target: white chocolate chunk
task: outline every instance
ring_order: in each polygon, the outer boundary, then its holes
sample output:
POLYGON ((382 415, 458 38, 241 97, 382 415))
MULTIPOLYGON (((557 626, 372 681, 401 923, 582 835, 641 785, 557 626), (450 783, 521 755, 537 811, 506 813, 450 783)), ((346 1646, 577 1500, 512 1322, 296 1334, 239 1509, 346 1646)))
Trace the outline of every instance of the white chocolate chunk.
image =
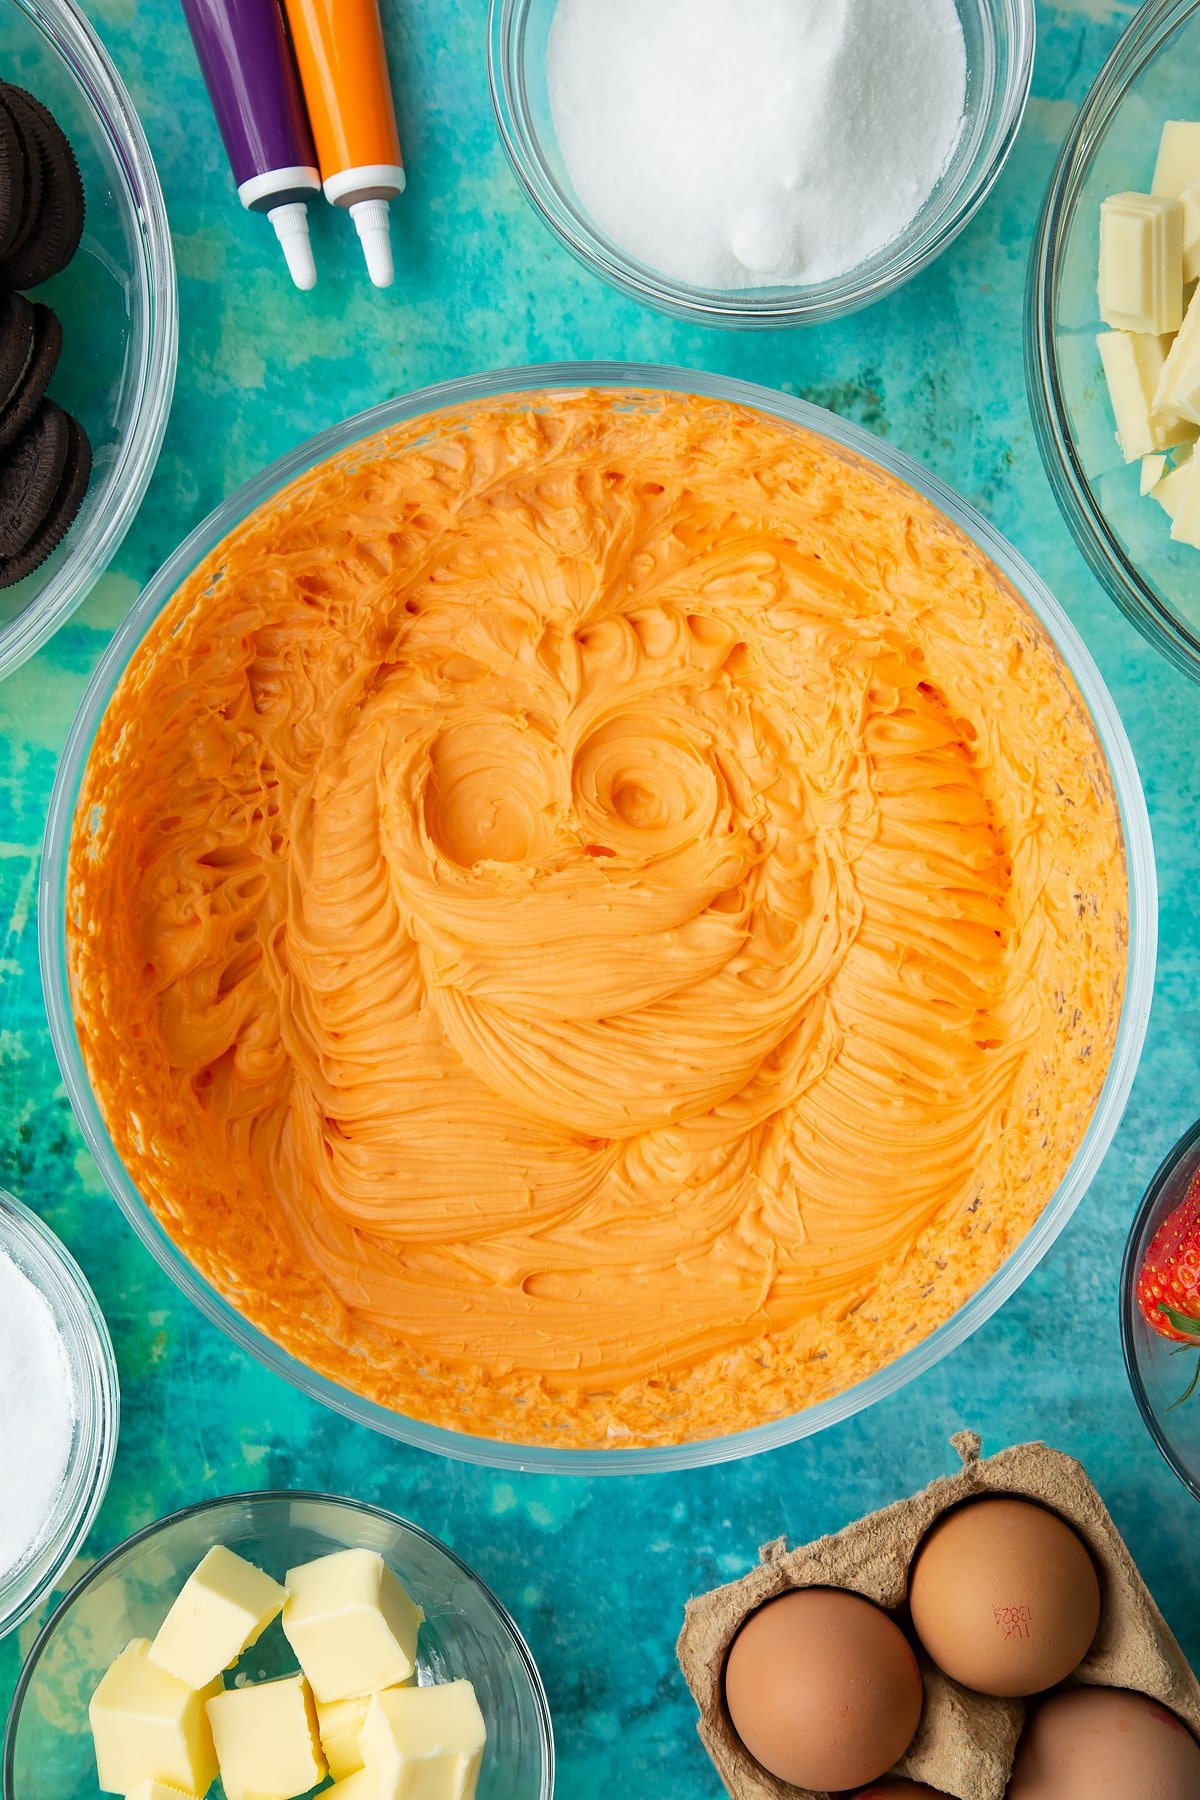
POLYGON ((1194 297, 1178 334, 1165 359, 1156 388, 1153 405, 1156 411, 1200 423, 1200 302, 1194 297))
POLYGON ((1193 457, 1181 466, 1177 473, 1180 479, 1172 497, 1173 501, 1171 537, 1174 541, 1200 548, 1200 458, 1193 457))
POLYGON ((1200 122, 1182 121, 1168 121, 1163 126, 1151 192, 1156 196, 1179 198, 1188 187, 1200 180, 1200 122))
POLYGON ((95 1746, 99 1787, 106 1792, 127 1795, 146 1782, 157 1782, 191 1797, 205 1796, 219 1768, 204 1704, 219 1689, 219 1682, 197 1693, 149 1661, 149 1640, 135 1638, 112 1663, 90 1699, 89 1718, 95 1746))
POLYGON ((320 1704, 372 1693, 407 1681, 414 1672, 418 1632, 424 1616, 379 1554, 366 1550, 344 1550, 287 1572, 288 1598, 282 1613, 283 1630, 320 1704))
POLYGON ((1163 454, 1145 455, 1141 460, 1140 481, 1140 492, 1143 497, 1148 496, 1167 473, 1168 469, 1167 457, 1163 454))
POLYGON ((474 1800, 486 1739, 486 1726, 471 1682, 458 1681, 429 1687, 402 1688, 372 1697, 361 1739, 365 1767, 376 1783, 376 1800, 474 1800))
POLYGON ((327 1773, 320 1747, 312 1695, 303 1674, 226 1690, 207 1701, 207 1711, 227 1800, 289 1800, 308 1793, 327 1773))
POLYGON ((268 1576, 226 1548, 217 1545, 208 1552, 180 1591, 150 1648, 151 1661, 193 1689, 203 1688, 251 1647, 280 1612, 286 1598, 285 1590, 268 1576))
POLYGON ((1152 496, 1173 521, 1177 513, 1189 472, 1189 461, 1176 467, 1163 477, 1152 491, 1152 496))
POLYGON ((1131 462, 1170 447, 1174 422, 1154 418, 1154 402, 1171 343, 1168 338, 1127 332, 1100 333, 1097 340, 1117 426, 1117 437, 1126 461, 1131 462))
POLYGON ((1102 320, 1113 329, 1158 336, 1178 330, 1183 314, 1182 207, 1178 198, 1124 193, 1108 197, 1101 206, 1100 311, 1102 320))
POLYGON ((1185 285, 1200 280, 1200 180, 1196 180, 1181 196, 1183 240, 1183 273, 1185 285))

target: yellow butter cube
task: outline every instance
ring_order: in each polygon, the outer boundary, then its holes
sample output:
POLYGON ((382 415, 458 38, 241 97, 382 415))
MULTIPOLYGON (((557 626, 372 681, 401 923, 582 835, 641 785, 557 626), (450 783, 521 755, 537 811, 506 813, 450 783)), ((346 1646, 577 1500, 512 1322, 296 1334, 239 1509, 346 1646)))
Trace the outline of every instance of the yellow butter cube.
POLYGON ((334 1784, 322 1794, 321 1800, 377 1800, 378 1791, 373 1778, 367 1771, 361 1769, 334 1784))
POLYGON ((364 1725, 371 1695, 365 1695, 326 1703, 317 1700, 316 1708, 320 1738, 330 1773, 337 1782, 363 1768, 363 1762, 359 1745, 359 1736, 364 1725))
POLYGON ((371 1696, 369 1694, 327 1703, 315 1702, 322 1746, 331 1774, 337 1782, 363 1768, 359 1739, 365 1720, 371 1696))
POLYGON ((471 1682, 458 1681, 434 1686, 397 1689, 372 1696, 361 1740, 365 1766, 376 1784, 376 1800, 474 1800, 486 1739, 486 1726, 471 1682))
POLYGON ((152 1779, 148 1779, 141 1782, 126 1796, 126 1800, 180 1800, 186 1791, 178 1787, 152 1779))
POLYGON ((268 1576, 223 1546, 216 1546, 207 1553, 178 1595, 150 1648, 151 1661, 193 1688, 203 1687, 236 1662, 239 1656, 254 1644, 281 1610, 286 1598, 285 1590, 268 1576))
POLYGON ((405 1682, 415 1669, 417 1634, 424 1615, 377 1552, 353 1549, 331 1555, 289 1571, 285 1583, 288 1595, 282 1614, 283 1629, 318 1701, 323 1704, 370 1693, 405 1682))
POLYGON ((291 1800, 310 1791, 328 1772, 320 1746, 313 1696, 303 1674, 227 1690, 208 1701, 207 1710, 227 1800, 291 1800))
POLYGON ((90 1700, 89 1717, 96 1755, 99 1787, 106 1792, 127 1795, 145 1781, 156 1781, 192 1797, 205 1796, 217 1773, 217 1762, 204 1702, 219 1689, 218 1682, 196 1692, 150 1662, 148 1639, 134 1639, 111 1664, 90 1700))

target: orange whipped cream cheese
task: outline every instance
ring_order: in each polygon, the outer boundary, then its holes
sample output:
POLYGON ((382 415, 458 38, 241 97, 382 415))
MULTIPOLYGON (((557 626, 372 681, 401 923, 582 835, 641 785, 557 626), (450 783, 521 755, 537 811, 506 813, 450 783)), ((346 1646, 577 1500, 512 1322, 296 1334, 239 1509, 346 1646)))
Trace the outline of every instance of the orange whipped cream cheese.
POLYGON ((913 490, 815 436, 720 402, 655 393, 517 396, 399 426, 314 469, 243 523, 189 578, 149 631, 108 706, 84 780, 69 873, 69 955, 81 1045, 111 1135, 146 1201, 202 1275, 270 1338, 326 1376, 416 1418, 484 1435, 566 1446, 670 1443, 732 1431, 799 1409, 880 1368, 947 1318, 1005 1259, 1063 1178, 1104 1082, 1121 1002, 1127 914, 1122 838, 1105 760, 1075 686, 1044 630, 986 557, 913 490))

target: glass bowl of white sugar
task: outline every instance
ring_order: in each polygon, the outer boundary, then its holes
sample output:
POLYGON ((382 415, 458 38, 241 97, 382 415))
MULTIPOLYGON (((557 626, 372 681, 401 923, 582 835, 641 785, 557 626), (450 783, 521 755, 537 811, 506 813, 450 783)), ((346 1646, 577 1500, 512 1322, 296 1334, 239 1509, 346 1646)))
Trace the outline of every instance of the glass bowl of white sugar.
POLYGON ((989 196, 1015 140, 1030 92, 1035 42, 1035 0, 738 0, 490 0, 489 73, 496 118, 509 159, 527 195, 562 242, 601 278, 659 310, 714 326, 771 327, 816 323, 864 307, 903 284, 940 254, 989 196))
POLYGON ((80 1269, 48 1227, 8 1193, 0 1189, 0 1427, 4 1472, 0 1496, 0 1637, 13 1629, 38 1606, 70 1563, 91 1526, 109 1485, 118 1436, 119 1396, 115 1358, 104 1317, 80 1269))

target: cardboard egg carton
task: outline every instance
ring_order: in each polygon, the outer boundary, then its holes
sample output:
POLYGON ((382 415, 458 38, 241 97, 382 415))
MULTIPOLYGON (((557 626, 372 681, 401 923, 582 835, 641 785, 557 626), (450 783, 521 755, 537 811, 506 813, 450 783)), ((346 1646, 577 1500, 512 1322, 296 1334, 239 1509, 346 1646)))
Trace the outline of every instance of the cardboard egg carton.
MULTIPOLYGON (((830 1794, 790 1786, 767 1773, 741 1744, 730 1723, 723 1699, 723 1673, 729 1648, 744 1620, 766 1602, 797 1587, 848 1588, 883 1606, 906 1624, 908 1577, 914 1554, 940 1515, 964 1501, 988 1494, 1014 1495, 1042 1503, 1071 1524, 1089 1548, 1100 1576, 1101 1620, 1092 1648, 1072 1680, 1084 1684, 1129 1688, 1150 1695, 1175 1712, 1200 1736, 1200 1688, 1094 1486, 1076 1461, 1039 1443, 1020 1445, 981 1461, 979 1438, 965 1432, 952 1440, 963 1461, 962 1471, 837 1533, 790 1551, 782 1539, 763 1548, 760 1565, 743 1579, 690 1601, 678 1646, 679 1662, 700 1711, 699 1735, 733 1800, 836 1800, 830 1794)), ((918 1732, 906 1755, 889 1773, 926 1783, 956 1800, 1004 1800, 1025 1715, 1025 1702, 984 1697, 959 1686, 930 1663, 913 1641, 921 1661, 926 1697, 918 1732)))

